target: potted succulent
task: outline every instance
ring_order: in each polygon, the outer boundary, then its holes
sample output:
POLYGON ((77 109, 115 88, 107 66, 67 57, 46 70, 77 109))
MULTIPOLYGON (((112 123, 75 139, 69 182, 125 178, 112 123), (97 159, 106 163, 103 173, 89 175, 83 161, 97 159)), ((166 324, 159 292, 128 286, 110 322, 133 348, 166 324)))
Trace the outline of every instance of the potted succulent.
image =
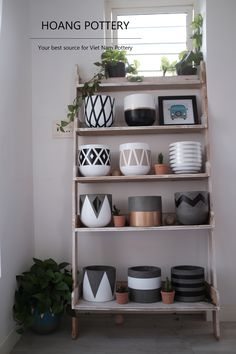
POLYGON ((117 208, 116 205, 113 205, 112 213, 113 217, 113 222, 115 227, 124 227, 126 223, 126 217, 125 215, 121 215, 120 213, 120 209, 117 208))
POLYGON ((163 76, 165 76, 167 72, 173 73, 172 74, 173 76, 176 70, 176 67, 175 66, 177 63, 177 61, 175 61, 171 63, 167 57, 165 56, 164 55, 161 59, 161 67, 160 67, 163 72, 163 76))
POLYGON ((137 74, 138 61, 135 60, 133 64, 129 64, 126 54, 125 50, 112 49, 108 49, 102 53, 101 58, 101 62, 95 62, 94 64, 99 67, 106 77, 125 77, 126 73, 133 74, 137 74))
POLYGON ((163 155, 164 154, 160 153, 158 155, 158 163, 154 165, 155 173, 157 175, 161 175, 170 173, 169 172, 169 167, 168 165, 163 163, 164 159, 163 155))
POLYGON ((116 288, 116 302, 119 304, 124 304, 128 303, 129 299, 129 294, 127 286, 121 285, 116 288))
POLYGON ((161 291, 162 301, 163 303, 168 304, 172 304, 174 301, 175 291, 172 286, 172 284, 168 277, 166 277, 166 281, 164 283, 161 291))
POLYGON ((203 54, 201 50, 202 44, 202 34, 203 18, 201 14, 197 14, 194 18, 194 19, 191 23, 191 28, 192 26, 193 33, 191 37, 193 45, 193 50, 191 51, 184 51, 179 54, 179 57, 180 61, 175 65, 176 69, 178 75, 187 75, 196 74, 201 61, 203 60, 203 54))
POLYGON ((34 263, 28 271, 16 276, 17 286, 15 293, 13 312, 13 317, 17 325, 16 329, 18 333, 23 333, 25 329, 30 328, 39 333, 49 333, 55 330, 59 324, 60 316, 66 312, 71 315, 73 314, 70 304, 71 300, 72 280, 71 271, 67 269, 68 263, 64 262, 58 264, 51 258, 44 260, 33 258, 34 263))

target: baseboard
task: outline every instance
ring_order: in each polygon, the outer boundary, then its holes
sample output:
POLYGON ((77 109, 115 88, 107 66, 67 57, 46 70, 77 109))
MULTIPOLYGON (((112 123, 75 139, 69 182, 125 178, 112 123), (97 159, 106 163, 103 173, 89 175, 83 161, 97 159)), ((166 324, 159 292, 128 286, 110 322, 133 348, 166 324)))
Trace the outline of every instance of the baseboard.
POLYGON ((9 334, 3 341, 4 342, 0 343, 0 353, 3 354, 9 354, 17 342, 20 338, 20 335, 16 333, 15 329, 13 329, 9 334))

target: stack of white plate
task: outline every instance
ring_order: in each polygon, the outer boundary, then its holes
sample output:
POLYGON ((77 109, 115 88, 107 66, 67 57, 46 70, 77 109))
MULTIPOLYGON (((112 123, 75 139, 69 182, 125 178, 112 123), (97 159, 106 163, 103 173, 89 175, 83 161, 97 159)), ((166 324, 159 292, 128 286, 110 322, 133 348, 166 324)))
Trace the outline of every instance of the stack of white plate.
POLYGON ((202 147, 200 142, 190 141, 183 141, 179 142, 176 142, 169 145, 169 159, 171 168, 174 173, 197 173, 201 170, 202 164, 202 147))

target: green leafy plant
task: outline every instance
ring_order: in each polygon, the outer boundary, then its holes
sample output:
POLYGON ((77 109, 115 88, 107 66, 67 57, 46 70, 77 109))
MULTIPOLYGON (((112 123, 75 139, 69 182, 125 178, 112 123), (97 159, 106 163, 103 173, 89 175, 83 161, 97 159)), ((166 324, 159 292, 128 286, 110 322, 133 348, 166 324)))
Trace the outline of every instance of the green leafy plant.
POLYGON ((64 128, 69 124, 74 121, 75 118, 78 114, 79 110, 81 107, 85 98, 85 97, 93 95, 97 92, 100 86, 101 82, 101 80, 106 77, 105 76, 103 72, 98 72, 100 73, 95 74, 91 79, 84 83, 81 89, 81 94, 76 97, 73 101, 72 103, 67 106, 68 111, 67 114, 67 120, 61 120, 61 122, 57 125, 61 132, 65 132, 64 128))
POLYGON ((163 285, 162 290, 165 292, 172 292, 173 290, 172 284, 168 277, 166 277, 166 279, 163 285))
POLYGON ((121 62, 125 64, 126 66, 126 73, 134 75, 137 74, 138 70, 139 63, 136 59, 132 64, 129 64, 127 57, 127 52, 124 50, 112 49, 108 49, 102 53, 101 58, 101 62, 95 62, 94 64, 99 67, 100 67, 101 71, 105 76, 106 77, 108 77, 108 65, 113 65, 114 67, 117 63, 121 62))
POLYGON ((17 332, 22 333, 26 328, 31 327, 34 321, 34 312, 36 311, 41 314, 43 314, 49 310, 52 314, 59 315, 65 312, 71 315, 73 314, 70 303, 71 303, 72 280, 71 271, 66 268, 70 265, 65 262, 57 264, 52 258, 44 260, 33 258, 34 263, 31 267, 29 271, 25 271, 20 275, 16 275, 17 287, 15 294, 13 309, 13 317, 17 325, 17 332))
POLYGON ((191 26, 193 30, 193 34, 191 37, 193 43, 194 61, 195 65, 199 65, 201 60, 203 60, 203 53, 201 52, 202 42, 202 34, 203 18, 201 14, 196 14, 198 15, 195 15, 194 19, 191 23, 191 26))
POLYGON ((126 286, 119 286, 116 288, 116 292, 119 293, 124 293, 128 292, 128 287, 126 286))
POLYGON ((176 69, 175 66, 177 62, 175 61, 171 63, 170 63, 169 59, 165 56, 164 55, 161 59, 161 67, 160 67, 163 72, 163 76, 165 76, 167 72, 169 72, 174 73, 176 69))
POLYGON ((120 214, 120 209, 117 208, 116 205, 113 205, 112 211, 112 215, 117 216, 121 215, 120 214))
POLYGON ((158 164, 163 164, 164 157, 162 153, 159 153, 158 156, 158 164))

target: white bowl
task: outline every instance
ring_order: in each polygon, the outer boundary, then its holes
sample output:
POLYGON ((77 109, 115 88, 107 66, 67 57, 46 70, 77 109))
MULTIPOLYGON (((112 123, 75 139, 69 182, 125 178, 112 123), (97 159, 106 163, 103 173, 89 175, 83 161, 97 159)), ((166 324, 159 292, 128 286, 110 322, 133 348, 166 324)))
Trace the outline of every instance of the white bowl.
POLYGON ((121 144, 119 148, 120 156, 119 161, 120 169, 123 175, 143 175, 147 174, 150 170, 151 164, 151 151, 149 145, 145 143, 135 142, 133 143, 129 143, 121 144))
POLYGON ((186 146, 201 146, 201 143, 200 142, 190 141, 183 141, 179 142, 175 142, 170 144, 169 147, 173 147, 186 146))
POLYGON ((82 176, 105 176, 109 174, 111 169, 110 162, 110 150, 108 146, 99 144, 88 144, 79 146, 78 155, 78 160, 79 170, 82 176))
POLYGON ((190 167, 199 168, 203 165, 200 163, 196 163, 190 162, 192 163, 172 163, 170 164, 171 168, 181 168, 190 167))

